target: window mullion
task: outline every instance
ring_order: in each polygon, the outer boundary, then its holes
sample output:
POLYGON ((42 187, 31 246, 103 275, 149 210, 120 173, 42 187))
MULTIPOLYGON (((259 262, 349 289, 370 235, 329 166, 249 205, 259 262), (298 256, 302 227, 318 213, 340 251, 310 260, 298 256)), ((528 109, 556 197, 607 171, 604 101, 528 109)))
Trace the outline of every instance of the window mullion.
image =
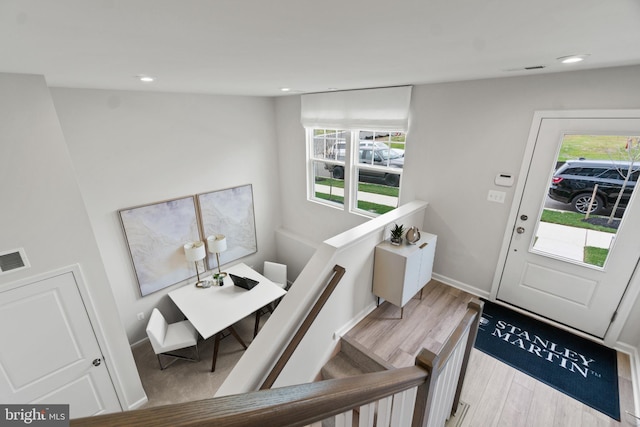
POLYGON ((358 180, 353 178, 353 165, 354 145, 352 141, 354 141, 354 131, 349 131, 346 135, 345 166, 344 183, 344 205, 347 210, 351 210, 351 201, 354 200, 353 192, 351 186, 353 182, 358 180))
POLYGON ((307 182, 307 199, 315 198, 315 171, 314 164, 315 157, 314 146, 315 142, 314 137, 314 130, 310 128, 305 128, 307 144, 306 145, 306 157, 307 161, 306 164, 307 172, 306 170, 307 182))

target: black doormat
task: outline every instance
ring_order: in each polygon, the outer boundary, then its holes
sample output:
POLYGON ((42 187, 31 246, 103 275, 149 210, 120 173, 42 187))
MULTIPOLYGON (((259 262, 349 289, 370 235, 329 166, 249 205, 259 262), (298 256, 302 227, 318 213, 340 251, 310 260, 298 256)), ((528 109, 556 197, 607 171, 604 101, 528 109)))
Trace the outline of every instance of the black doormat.
POLYGON ((596 343, 508 309, 499 305, 486 301, 475 344, 476 348, 497 359, 576 399, 616 420, 620 421, 617 363, 616 351, 596 343))

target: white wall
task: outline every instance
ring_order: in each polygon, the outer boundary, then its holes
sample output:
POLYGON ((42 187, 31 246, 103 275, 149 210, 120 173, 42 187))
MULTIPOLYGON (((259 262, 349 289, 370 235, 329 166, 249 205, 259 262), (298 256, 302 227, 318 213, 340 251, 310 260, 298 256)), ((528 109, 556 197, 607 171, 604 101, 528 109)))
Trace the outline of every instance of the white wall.
POLYGON ((316 242, 304 238, 281 228, 276 231, 276 241, 277 259, 284 261, 286 260, 288 281, 291 282, 297 278, 320 245, 316 242))
POLYGON ((280 190, 277 184, 278 158, 275 139, 274 103, 271 98, 215 96, 159 93, 51 88, 52 95, 102 257, 110 285, 118 303, 118 312, 126 328, 129 341, 133 343, 146 337, 145 328, 148 316, 153 307, 159 306, 170 318, 177 319, 179 314, 165 294, 176 285, 141 298, 117 212, 119 209, 246 184, 253 184, 258 252, 242 260, 260 269, 263 259, 275 258, 275 231, 279 225, 280 190), (146 318, 140 322, 136 317, 141 311, 146 318))
POLYGON ((543 110, 637 108, 640 104, 637 94, 640 89, 639 67, 628 67, 603 70, 561 73, 538 76, 419 86, 414 89, 413 96, 410 140, 416 142, 407 148, 407 180, 413 184, 409 191, 413 196, 431 202, 425 227, 440 236, 436 265, 437 272, 444 276, 476 287, 483 291, 490 291, 515 186, 507 189, 507 200, 505 204, 497 204, 485 200, 490 189, 506 190, 493 184, 495 175, 504 172, 518 175, 534 111, 543 110))
MULTIPOLYGON (((608 109, 640 107, 640 67, 635 66, 588 71, 414 86, 402 189, 401 202, 419 199, 429 202, 425 217, 424 230, 439 235, 434 271, 439 278, 486 295, 490 292, 513 195, 513 188, 495 187, 494 178, 499 172, 518 175, 534 111, 561 109, 608 109), (508 192, 505 205, 486 201, 489 189, 498 189, 508 192)), ((304 132, 299 123, 300 111, 300 96, 277 99, 278 134, 282 156, 291 167, 281 170, 281 181, 291 196, 283 201, 283 222, 289 231, 320 241, 358 222, 359 217, 306 201, 304 182, 305 170, 300 159, 304 158, 304 132)), ((640 305, 636 305, 620 337, 623 342, 636 346, 640 343, 640 330, 632 320, 637 319, 640 305)))
POLYGON ((146 400, 120 318, 115 314, 116 306, 73 169, 50 94, 42 76, 7 74, 0 74, 0 201, 0 252, 23 247, 32 268, 0 275, 0 286, 77 264, 81 270, 98 318, 93 324, 122 405, 126 409, 146 400))

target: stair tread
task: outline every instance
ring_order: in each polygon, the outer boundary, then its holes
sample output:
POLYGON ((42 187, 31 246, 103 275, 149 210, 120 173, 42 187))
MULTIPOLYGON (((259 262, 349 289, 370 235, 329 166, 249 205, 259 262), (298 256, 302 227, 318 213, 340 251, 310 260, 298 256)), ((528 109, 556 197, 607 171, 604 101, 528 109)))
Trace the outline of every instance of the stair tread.
POLYGON ((335 379, 375 372, 393 369, 393 366, 356 341, 346 336, 341 338, 340 347, 340 351, 323 366, 321 370, 321 377, 324 379, 335 379))
POLYGON ((343 337, 341 341, 341 351, 348 355, 359 367, 360 365, 365 372, 373 372, 382 371, 390 369, 393 369, 393 366, 370 350, 358 343, 358 342, 347 337, 343 337))
POLYGON ((341 378, 368 373, 364 370, 353 361, 349 356, 342 352, 340 352, 327 363, 322 369, 323 377, 327 379, 332 378, 341 378))

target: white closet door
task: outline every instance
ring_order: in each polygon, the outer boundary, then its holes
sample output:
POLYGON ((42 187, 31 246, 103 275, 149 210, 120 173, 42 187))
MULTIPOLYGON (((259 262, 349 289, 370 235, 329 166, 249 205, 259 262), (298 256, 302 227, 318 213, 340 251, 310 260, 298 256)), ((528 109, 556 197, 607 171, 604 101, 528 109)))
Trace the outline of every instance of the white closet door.
POLYGON ((0 400, 4 403, 27 404, 70 404, 70 417, 75 418, 120 411, 121 408, 80 294, 73 273, 69 272, 28 284, 0 291, 0 340, 2 347, 0 354, 0 400))

